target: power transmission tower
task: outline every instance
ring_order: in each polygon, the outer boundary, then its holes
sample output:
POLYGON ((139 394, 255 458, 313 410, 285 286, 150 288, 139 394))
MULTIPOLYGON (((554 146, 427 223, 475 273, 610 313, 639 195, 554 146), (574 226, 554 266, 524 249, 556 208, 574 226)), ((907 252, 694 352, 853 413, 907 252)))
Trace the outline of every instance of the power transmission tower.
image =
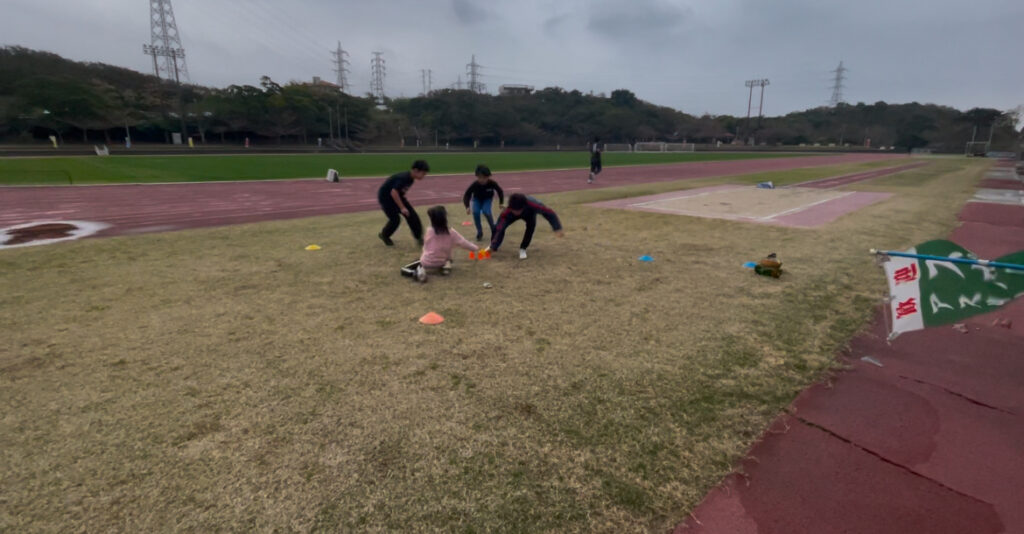
POLYGON ((844 68, 842 60, 834 71, 835 75, 830 104, 831 107, 835 107, 840 103, 844 102, 842 92, 845 73, 848 69, 844 68))
POLYGON ((371 61, 371 93, 379 106, 384 105, 384 82, 386 70, 385 65, 385 61, 382 57, 382 52, 373 52, 373 58, 371 61))
POLYGON ((423 90, 423 95, 428 96, 432 91, 432 69, 421 69, 421 74, 423 90))
POLYGON ((341 89, 343 92, 347 92, 349 88, 347 80, 347 74, 351 71, 346 67, 349 63, 345 57, 349 54, 342 49, 339 40, 336 50, 331 53, 334 57, 335 66, 334 70, 337 74, 336 83, 341 89))
POLYGON ((486 86, 478 80, 482 76, 479 71, 483 66, 476 63, 474 54, 472 57, 471 63, 466 65, 469 79, 468 89, 473 92, 482 93, 486 91, 486 86))
POLYGON ((189 76, 185 60, 185 53, 181 41, 170 0, 150 0, 150 11, 151 41, 149 45, 144 45, 144 54, 152 56, 154 69, 154 74, 158 77, 175 80, 179 84, 181 80, 189 82, 189 76))
POLYGON ((458 90, 462 90, 462 83, 461 76, 460 74, 457 78, 457 83, 456 81, 455 88, 458 90))

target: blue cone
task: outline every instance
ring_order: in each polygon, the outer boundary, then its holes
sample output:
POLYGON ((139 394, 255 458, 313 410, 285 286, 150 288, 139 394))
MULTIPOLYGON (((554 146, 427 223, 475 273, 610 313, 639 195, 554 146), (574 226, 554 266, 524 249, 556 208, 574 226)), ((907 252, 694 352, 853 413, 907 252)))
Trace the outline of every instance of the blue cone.
POLYGON ((751 268, 751 269, 756 267, 756 263, 751 261, 749 261, 745 263, 744 262, 743 267, 747 268, 751 268))
POLYGON ((651 256, 647 255, 644 255, 640 257, 639 256, 639 261, 647 262, 651 262, 655 260, 651 256))

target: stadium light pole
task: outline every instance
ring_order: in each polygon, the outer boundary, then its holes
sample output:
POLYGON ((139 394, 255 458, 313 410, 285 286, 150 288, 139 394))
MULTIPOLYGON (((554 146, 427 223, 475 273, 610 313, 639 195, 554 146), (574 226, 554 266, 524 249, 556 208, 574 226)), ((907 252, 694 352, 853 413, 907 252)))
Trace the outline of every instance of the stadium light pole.
POLYGON ((768 79, 762 79, 757 82, 761 89, 759 108, 759 115, 757 127, 760 129, 763 116, 764 89, 770 83, 768 79))
POLYGON ((177 95, 178 111, 181 129, 182 141, 184 143, 187 136, 187 128, 184 113, 184 106, 178 66, 178 58, 184 60, 185 56, 184 49, 165 46, 158 46, 143 44, 144 54, 153 56, 155 65, 157 56, 166 57, 171 58, 174 66, 174 79, 177 90, 177 95))
MULTIPOLYGON (((744 85, 749 88, 748 105, 748 111, 744 127, 744 136, 749 135, 749 127, 752 104, 752 94, 753 88, 760 80, 747 80, 744 85)), ((741 138, 745 145, 747 140, 741 138)))

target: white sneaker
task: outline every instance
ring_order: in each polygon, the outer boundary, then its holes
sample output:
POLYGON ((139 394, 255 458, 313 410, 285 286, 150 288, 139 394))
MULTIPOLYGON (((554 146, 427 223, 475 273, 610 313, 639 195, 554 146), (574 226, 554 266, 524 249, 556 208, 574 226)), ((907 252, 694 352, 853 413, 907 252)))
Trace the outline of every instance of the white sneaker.
POLYGON ((421 264, 416 270, 416 280, 421 283, 425 283, 427 279, 427 275, 425 270, 421 264))
POLYGON ((519 252, 519 260, 523 260, 527 259, 527 253, 526 249, 520 249, 519 252))

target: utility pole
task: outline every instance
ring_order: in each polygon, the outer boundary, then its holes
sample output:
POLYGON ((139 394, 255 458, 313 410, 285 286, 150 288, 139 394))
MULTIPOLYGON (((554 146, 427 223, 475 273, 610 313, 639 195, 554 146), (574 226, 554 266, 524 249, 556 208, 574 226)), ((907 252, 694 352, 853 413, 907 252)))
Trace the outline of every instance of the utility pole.
POLYGON ((333 144, 334 138, 334 134, 333 115, 332 110, 328 107, 327 112, 328 110, 329 128, 329 139, 333 144))
POLYGON ((844 68, 842 60, 834 71, 835 75, 831 98, 830 99, 830 106, 834 107, 844 102, 842 91, 844 87, 843 82, 845 78, 845 73, 848 69, 844 68))
POLYGON ((349 63, 345 57, 349 54, 341 48, 340 41, 338 41, 336 50, 332 52, 334 59, 335 66, 334 71, 337 75, 336 80, 336 84, 340 87, 343 92, 348 92, 349 86, 347 79, 347 74, 351 71, 346 67, 349 63))
POLYGON ((382 57, 383 52, 373 52, 373 58, 371 61, 371 93, 377 102, 377 106, 383 106, 385 97, 384 92, 384 82, 386 70, 385 61, 382 57))
POLYGON ((483 66, 476 63, 474 54, 471 59, 471 63, 466 65, 467 71, 469 78, 469 84, 468 89, 473 92, 480 93, 484 93, 486 90, 486 86, 478 80, 481 77, 480 70, 483 66))
POLYGON ((349 141, 349 128, 348 124, 347 105, 344 109, 344 118, 345 138, 347 144, 349 141))

